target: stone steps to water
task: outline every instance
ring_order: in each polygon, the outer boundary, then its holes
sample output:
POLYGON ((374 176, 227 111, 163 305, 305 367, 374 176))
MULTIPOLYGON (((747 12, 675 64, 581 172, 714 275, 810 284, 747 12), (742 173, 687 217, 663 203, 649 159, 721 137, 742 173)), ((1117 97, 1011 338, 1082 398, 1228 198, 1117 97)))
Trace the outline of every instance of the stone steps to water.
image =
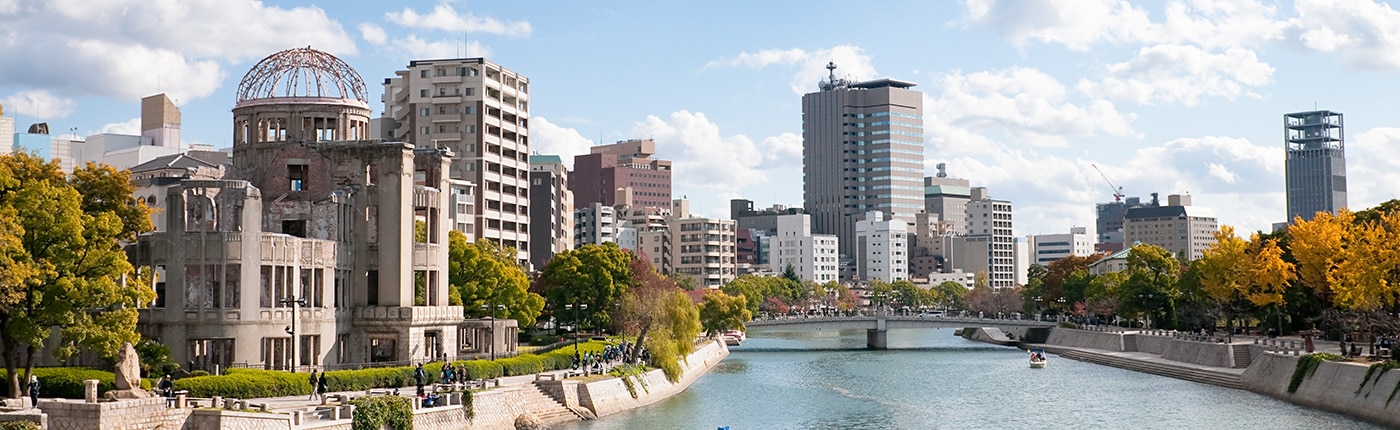
POLYGON ((1059 353, 1060 356, 1080 361, 1173 378, 1236 389, 1242 389, 1243 385, 1238 375, 1216 372, 1193 368, 1105 355, 1071 350, 1064 350, 1059 353))
POLYGON ((1250 344, 1232 344, 1231 347, 1234 360, 1233 365, 1234 368, 1247 368, 1252 361, 1250 344))
POLYGON ((522 386, 521 390, 526 412, 533 414, 541 422, 547 424, 556 424, 581 420, 583 417, 560 402, 544 392, 534 383, 522 386))

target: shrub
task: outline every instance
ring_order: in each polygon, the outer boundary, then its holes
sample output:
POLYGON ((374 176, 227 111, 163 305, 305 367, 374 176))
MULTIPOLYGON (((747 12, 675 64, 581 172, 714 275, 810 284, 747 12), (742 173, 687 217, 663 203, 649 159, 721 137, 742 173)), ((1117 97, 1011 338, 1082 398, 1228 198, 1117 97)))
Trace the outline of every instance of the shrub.
POLYGON ((209 372, 202 370, 196 370, 189 372, 189 373, 188 377, 209 376, 210 374, 209 372))
POLYGON ((408 399, 397 396, 372 396, 355 398, 350 403, 355 406, 352 418, 352 430, 378 430, 385 428, 400 430, 411 430, 413 426, 413 418, 412 405, 408 399))
POLYGON ((543 370, 543 364, 539 357, 531 354, 524 354, 514 357, 496 360, 500 363, 506 376, 516 376, 542 372, 543 370))
POLYGON ((1288 389, 1288 393, 1294 393, 1300 386, 1304 379, 1313 375, 1322 361, 1340 361, 1346 359, 1338 355, 1327 353, 1314 353, 1300 357, 1290 382, 1288 389))
MULTIPOLYGON (((40 393, 41 397, 51 397, 75 399, 84 399, 84 380, 95 379, 99 381, 98 391, 99 395, 115 388, 115 373, 99 370, 76 367, 55 367, 53 368, 35 368, 33 374, 38 377, 41 386, 40 393)), ((10 395, 8 384, 0 384, 0 390, 6 395, 10 395)), ((8 372, 0 368, 0 379, 8 380, 8 372)), ((151 389, 148 381, 142 380, 141 384, 144 389, 151 389)), ((18 371, 23 376, 23 370, 18 371)))
POLYGON ((464 365, 468 379, 487 379, 496 378, 502 376, 504 370, 501 363, 488 360, 471 360, 456 363, 464 365))
POLYGON ((37 424, 30 421, 7 421, 5 422, 0 422, 0 430, 39 430, 42 428, 37 424))
POLYGON ((272 397, 296 395, 310 395, 312 388, 308 380, 308 374, 266 370, 248 369, 230 369, 227 375, 190 377, 174 380, 175 390, 188 390, 191 397, 209 397, 218 396, 247 399, 251 398, 272 397))

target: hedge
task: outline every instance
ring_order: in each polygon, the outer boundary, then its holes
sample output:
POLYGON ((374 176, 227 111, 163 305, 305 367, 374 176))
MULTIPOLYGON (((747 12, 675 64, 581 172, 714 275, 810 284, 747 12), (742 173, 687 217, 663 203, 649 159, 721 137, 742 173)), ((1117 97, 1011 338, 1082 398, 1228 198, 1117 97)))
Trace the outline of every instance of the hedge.
MULTIPOLYGON (((34 368, 34 375, 38 377, 40 384, 40 397, 55 398, 81 399, 85 397, 83 380, 94 379, 99 381, 99 396, 109 390, 115 389, 115 376, 113 372, 77 367, 53 367, 51 368, 34 368)), ((0 384, 0 393, 9 396, 8 372, 0 368, 0 380, 6 381, 0 384)), ((151 387, 148 381, 142 379, 141 384, 142 388, 149 390, 151 387)), ((23 376, 23 370, 18 371, 23 376)), ((21 381, 22 386, 27 382, 21 381)))
POLYGON ((190 377, 174 380, 175 390, 188 390, 190 397, 208 397, 219 396, 246 399, 250 398, 273 397, 296 395, 310 395, 312 388, 308 380, 309 374, 266 370, 232 368, 226 375, 190 377))
MULTIPOLYGON (((299 395, 310 395, 312 388, 306 373, 233 368, 224 376, 194 376, 175 380, 176 390, 188 390, 191 397, 206 397, 219 396, 237 398, 254 398, 299 395)), ((570 346, 539 355, 527 354, 494 360, 469 360, 452 362, 453 367, 461 365, 466 371, 468 379, 489 379, 504 376, 515 376, 571 368, 575 350, 570 346)), ((413 374, 416 367, 405 366, 348 370, 337 370, 324 372, 329 379, 327 384, 330 391, 361 391, 373 388, 392 388, 414 386, 413 374)), ((443 363, 437 362, 423 365, 427 376, 425 384, 440 380, 443 363)), ((608 343, 591 341, 579 344, 579 353, 600 353, 608 343)), ((81 398, 81 380, 79 380, 77 398, 81 398)), ((107 380, 111 381, 111 374, 107 373, 107 380)))
POLYGON ((408 399, 397 396, 373 396, 354 398, 350 403, 356 407, 352 417, 352 430, 378 430, 386 428, 398 430, 407 430, 413 428, 413 418, 412 405, 408 399))

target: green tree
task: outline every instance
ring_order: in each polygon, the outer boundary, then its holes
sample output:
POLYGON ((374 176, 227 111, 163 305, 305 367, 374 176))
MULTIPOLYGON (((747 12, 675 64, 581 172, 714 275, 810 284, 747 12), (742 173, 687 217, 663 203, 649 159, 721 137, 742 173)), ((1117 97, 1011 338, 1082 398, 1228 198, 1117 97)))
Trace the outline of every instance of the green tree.
POLYGON ((900 305, 916 310, 926 304, 926 300, 928 295, 926 291, 914 285, 911 281, 905 280, 897 280, 891 284, 894 301, 900 305))
POLYGON ((771 276, 759 276, 747 274, 742 275, 720 287, 721 291, 732 296, 744 296, 746 300, 746 306, 752 314, 757 314, 765 300, 770 296, 770 291, 775 283, 771 276))
POLYGON ((627 362, 635 362, 641 346, 647 344, 649 334, 657 327, 668 323, 667 318, 673 317, 668 312, 669 301, 672 293, 682 291, 674 282, 658 273, 650 262, 634 253, 629 263, 630 279, 630 288, 623 294, 620 307, 614 323, 619 332, 637 338, 636 347, 628 353, 627 362))
POLYGON ((478 318, 492 315, 517 320, 520 327, 529 327, 534 325, 544 306, 544 299, 538 294, 529 291, 530 281, 523 268, 517 262, 515 249, 508 247, 503 248, 487 238, 469 244, 464 234, 454 230, 449 232, 449 264, 448 273, 450 286, 456 292, 466 317, 478 318))
POLYGON ((91 164, 77 170, 69 182, 55 161, 47 162, 29 154, 19 153, 0 156, 0 343, 13 397, 24 393, 19 381, 31 375, 40 352, 55 330, 59 338, 53 354, 62 361, 85 348, 107 358, 113 358, 123 343, 138 344, 137 309, 156 298, 145 277, 130 265, 120 243, 149 228, 149 210, 132 199, 127 174, 91 164))
POLYGON ((962 284, 955 281, 945 281, 932 288, 934 294, 937 298, 937 302, 943 305, 945 310, 962 306, 969 291, 967 287, 962 284))
POLYGON ((1162 321, 1161 316, 1166 316, 1168 325, 1175 324, 1176 301, 1180 294, 1177 283, 1182 271, 1181 264, 1170 251, 1154 245, 1138 244, 1132 247, 1127 257, 1127 268, 1128 278, 1125 282, 1125 294, 1122 299, 1127 300, 1127 309, 1150 314, 1159 315, 1158 321, 1162 321))
POLYGON ((662 369, 668 381, 677 382, 682 375, 683 370, 680 366, 680 361, 694 350, 695 340, 700 333, 701 327, 698 309, 686 293, 678 289, 673 289, 666 295, 663 310, 665 323, 653 328, 653 333, 645 343, 651 358, 651 364, 662 369))
POLYGON ((540 275, 547 304, 554 312, 556 319, 605 326, 611 323, 611 312, 631 283, 628 253, 614 243, 607 243, 602 245, 590 244, 555 254, 540 275), (577 304, 587 307, 566 311, 566 305, 571 306, 577 304), (574 321, 575 312, 579 314, 578 321, 574 321))
POLYGON ((731 296, 720 291, 705 294, 699 310, 702 327, 706 332, 712 335, 727 330, 746 330, 745 323, 753 319, 753 314, 746 306, 746 298, 741 295, 737 296, 731 296))
POLYGON ((869 285, 871 292, 870 300, 873 307, 882 308, 890 303, 894 296, 894 291, 893 286, 889 283, 879 279, 873 279, 869 281, 869 285))

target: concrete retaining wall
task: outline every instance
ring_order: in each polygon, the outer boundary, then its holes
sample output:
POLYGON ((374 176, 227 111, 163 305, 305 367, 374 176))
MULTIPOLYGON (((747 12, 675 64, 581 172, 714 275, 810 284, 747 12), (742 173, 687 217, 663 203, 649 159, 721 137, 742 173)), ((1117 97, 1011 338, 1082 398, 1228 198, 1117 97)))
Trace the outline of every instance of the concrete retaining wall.
POLYGON ((1247 390, 1306 406, 1353 416, 1394 428, 1400 428, 1400 396, 1386 404, 1387 400, 1400 381, 1400 371, 1389 371, 1378 379, 1373 375, 1364 388, 1360 386, 1368 370, 1368 366, 1353 363, 1331 362, 1322 362, 1314 374, 1303 382, 1295 393, 1288 393, 1287 389, 1300 357, 1273 353, 1268 353, 1257 357, 1243 375, 1242 380, 1247 390))
POLYGON ((633 384, 637 395, 635 399, 620 378, 613 378, 579 385, 578 394, 578 401, 581 406, 590 410, 599 417, 661 401, 684 390, 689 385, 716 365, 728 355, 728 349, 722 342, 711 340, 699 348, 682 364, 683 374, 675 384, 667 381, 663 372, 658 369, 646 372, 639 381, 634 377, 633 384))
POLYGON ((1170 339, 1170 343, 1165 352, 1161 353, 1162 358, 1175 361, 1207 366, 1229 368, 1233 367, 1233 362, 1229 344, 1188 341, 1179 339, 1170 339))
POLYGON ((1135 337, 1137 350, 1141 352, 1146 352, 1161 355, 1165 353, 1175 340, 1169 337, 1134 334, 1129 334, 1135 337))
POLYGON ((1120 352, 1124 351, 1123 333, 1101 332, 1056 328, 1051 330, 1047 344, 1120 352))
POLYGON ((88 403, 77 401, 50 399, 40 399, 39 408, 48 415, 49 429, 60 430, 146 430, 182 428, 191 413, 192 409, 166 409, 164 398, 152 398, 148 399, 134 399, 110 402, 88 403))

